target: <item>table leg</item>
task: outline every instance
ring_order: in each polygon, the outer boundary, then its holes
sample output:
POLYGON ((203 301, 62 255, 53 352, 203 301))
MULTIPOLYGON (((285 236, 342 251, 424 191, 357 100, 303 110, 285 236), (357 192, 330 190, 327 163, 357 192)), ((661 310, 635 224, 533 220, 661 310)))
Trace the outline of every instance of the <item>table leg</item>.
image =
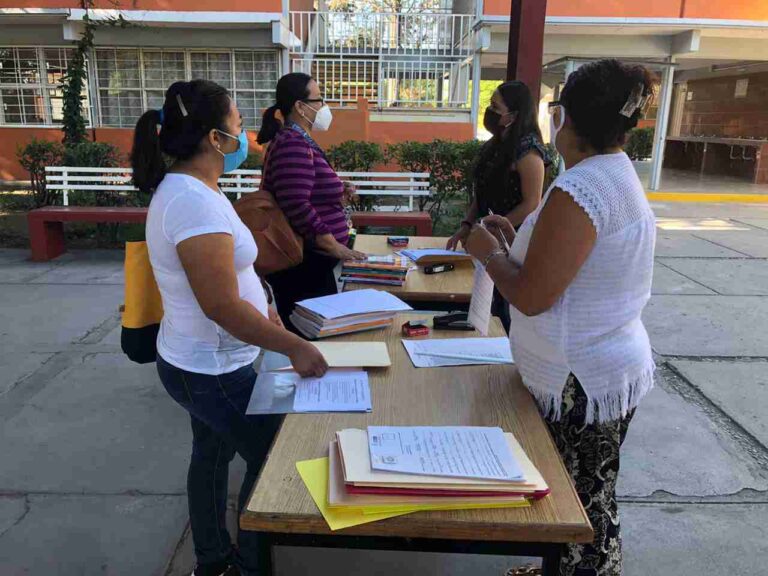
POLYGON ((542 576, 559 576, 560 572, 561 560, 563 551, 562 547, 554 547, 551 552, 543 557, 542 568, 542 576))
POLYGON ((272 576, 273 572, 273 541, 272 534, 264 532, 259 534, 258 543, 258 563, 257 572, 258 576, 272 576))

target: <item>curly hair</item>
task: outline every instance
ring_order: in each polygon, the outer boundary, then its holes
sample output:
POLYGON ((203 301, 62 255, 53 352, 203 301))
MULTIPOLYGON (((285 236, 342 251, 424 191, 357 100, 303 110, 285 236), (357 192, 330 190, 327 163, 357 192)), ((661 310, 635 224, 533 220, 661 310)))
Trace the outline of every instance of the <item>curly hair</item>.
POLYGON ((636 127, 644 112, 640 106, 628 116, 622 115, 621 110, 634 92, 644 98, 653 98, 656 81, 654 76, 645 66, 624 64, 614 59, 605 59, 585 64, 570 75, 560 97, 560 103, 565 109, 573 124, 574 130, 579 137, 598 152, 602 152, 609 148, 624 145, 627 132, 636 127))

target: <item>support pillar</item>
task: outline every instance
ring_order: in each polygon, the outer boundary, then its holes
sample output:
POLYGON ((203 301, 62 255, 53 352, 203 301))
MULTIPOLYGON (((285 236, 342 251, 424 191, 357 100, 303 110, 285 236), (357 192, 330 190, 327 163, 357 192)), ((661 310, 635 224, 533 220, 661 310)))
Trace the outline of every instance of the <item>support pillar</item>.
POLYGON ((525 82, 531 90, 534 102, 539 102, 542 69, 544 30, 546 14, 546 0, 512 0, 510 20, 507 74, 507 80, 519 80, 525 82))
POLYGON ((659 100, 658 111, 654 135, 651 170, 649 184, 649 190, 656 191, 660 189, 665 146, 670 113, 674 81, 674 66, 667 66, 663 69, 659 95, 659 100))

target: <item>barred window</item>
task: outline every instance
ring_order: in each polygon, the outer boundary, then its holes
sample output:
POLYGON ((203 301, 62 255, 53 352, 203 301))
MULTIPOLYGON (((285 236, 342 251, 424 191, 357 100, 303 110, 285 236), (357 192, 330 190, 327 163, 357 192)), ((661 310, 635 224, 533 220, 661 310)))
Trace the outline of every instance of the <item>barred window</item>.
MULTIPOLYGON (((63 93, 61 84, 66 72, 68 63, 73 53, 72 48, 46 47, 0 47, 0 124, 23 125, 50 125, 62 123, 63 114, 63 93)), ((86 118, 89 123, 90 111, 87 82, 83 89, 83 104, 86 118)))
POLYGON ((279 72, 277 51, 215 50, 176 49, 160 50, 118 49, 97 49, 97 78, 102 125, 132 128, 144 110, 162 107, 165 91, 175 81, 201 78, 213 81, 230 90, 241 112, 246 128, 257 128, 260 124, 262 110, 271 104, 279 72))

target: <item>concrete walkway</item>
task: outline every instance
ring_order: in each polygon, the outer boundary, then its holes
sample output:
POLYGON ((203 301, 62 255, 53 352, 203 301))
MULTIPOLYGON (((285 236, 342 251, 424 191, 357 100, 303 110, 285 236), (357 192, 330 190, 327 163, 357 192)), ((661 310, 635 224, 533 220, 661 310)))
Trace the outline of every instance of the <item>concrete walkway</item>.
MULTIPOLYGON (((0 250, 0 466, 0 576, 189 575, 193 560, 188 537, 185 488, 190 439, 188 416, 165 395, 152 367, 132 365, 120 352, 118 307, 122 301, 122 254, 96 251, 68 254, 51 264, 29 264, 26 250, 0 250)), ((625 546, 625 576, 763 574, 768 545, 768 206, 670 204, 655 206, 660 222, 654 295, 645 316, 660 368, 656 387, 637 414, 626 441, 620 482, 625 546)), ((507 558, 281 549, 277 552, 277 574, 382 574, 458 576, 500 575, 515 562, 507 558)), ((239 461, 230 475, 233 495, 243 470, 239 461)))

